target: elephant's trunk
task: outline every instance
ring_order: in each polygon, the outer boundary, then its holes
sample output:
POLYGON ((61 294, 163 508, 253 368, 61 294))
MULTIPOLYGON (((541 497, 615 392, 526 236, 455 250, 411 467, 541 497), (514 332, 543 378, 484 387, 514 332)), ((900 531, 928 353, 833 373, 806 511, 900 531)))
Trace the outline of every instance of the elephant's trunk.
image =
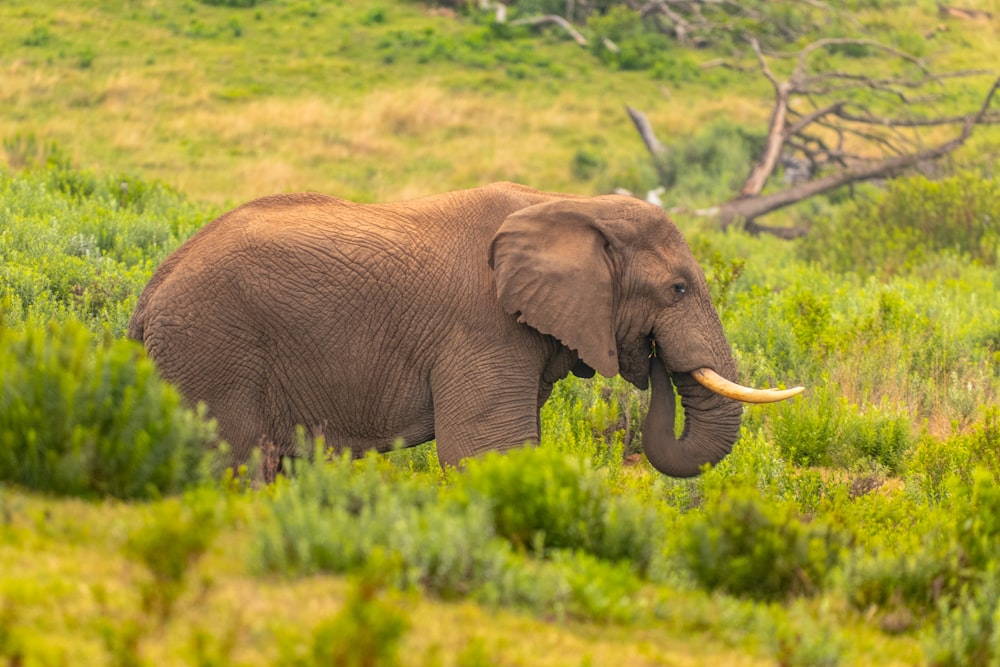
POLYGON ((651 398, 642 433, 643 446, 648 460, 659 472, 676 477, 689 477, 697 475, 704 464, 715 464, 729 453, 739 434, 741 422, 742 406, 740 402, 723 396, 703 386, 690 373, 675 373, 672 380, 680 393, 685 415, 685 423, 682 436, 678 439, 675 435, 675 396, 671 380, 659 359, 653 358, 650 365, 651 398))

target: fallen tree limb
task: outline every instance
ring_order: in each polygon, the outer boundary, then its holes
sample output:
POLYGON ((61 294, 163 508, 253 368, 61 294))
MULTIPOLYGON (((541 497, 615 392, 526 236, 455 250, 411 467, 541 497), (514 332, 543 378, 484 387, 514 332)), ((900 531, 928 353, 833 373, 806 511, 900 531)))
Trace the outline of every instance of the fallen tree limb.
POLYGON ((588 43, 585 37, 579 32, 564 18, 560 16, 551 14, 522 18, 511 22, 510 25, 520 25, 539 26, 549 24, 554 24, 558 26, 568 33, 579 45, 586 46, 588 43))
MULTIPOLYGON (((853 183, 893 177, 938 160, 963 146, 977 126, 1000 124, 1000 111, 992 107, 1000 82, 1000 77, 994 79, 977 110, 965 114, 935 115, 934 98, 923 93, 926 87, 940 92, 946 81, 983 74, 983 70, 937 73, 913 56, 871 40, 841 39, 820 39, 795 53, 766 54, 754 38, 750 39, 760 74, 772 85, 774 99, 763 146, 736 196, 710 209, 724 229, 739 221, 751 232, 773 234, 786 238, 801 236, 804 230, 763 226, 756 220, 769 213, 815 196, 853 183), (836 70, 816 71, 811 65, 813 53, 842 46, 856 46, 879 51, 905 64, 899 76, 878 77, 863 73, 836 70), (786 185, 805 174, 805 179, 778 191, 764 192, 779 166, 783 164, 796 166, 795 179, 786 179, 786 185), (769 62, 769 58, 793 60, 788 76, 781 77, 769 62), (942 137, 942 128, 958 126, 951 137, 942 137)), ((663 185, 672 186, 670 172, 662 166, 668 149, 657 139, 645 115, 635 108, 625 107, 654 162, 663 185)))

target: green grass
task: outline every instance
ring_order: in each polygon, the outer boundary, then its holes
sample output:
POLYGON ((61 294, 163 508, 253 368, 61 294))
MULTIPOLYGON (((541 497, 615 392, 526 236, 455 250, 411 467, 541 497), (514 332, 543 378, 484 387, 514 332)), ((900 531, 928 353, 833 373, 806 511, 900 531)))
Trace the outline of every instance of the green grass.
MULTIPOLYGON (((812 225, 814 235, 797 244, 716 231, 694 215, 677 219, 707 273, 744 382, 805 384, 808 393, 782 405, 749 407, 733 455, 693 481, 662 478, 638 456, 646 397, 620 379, 562 380, 543 410, 543 447, 475 461, 463 471, 442 473, 431 445, 351 463, 304 464, 297 477, 264 487, 251 469, 208 480, 185 451, 207 433, 121 337, 139 291, 163 257, 225 206, 275 191, 312 189, 365 201, 414 196, 501 179, 581 193, 652 186, 655 176, 621 108, 626 102, 645 110, 677 154, 670 204, 701 205, 726 194, 726 179, 740 178, 768 112, 766 83, 728 70, 698 66, 719 54, 661 46, 663 62, 643 64, 645 36, 636 36, 626 63, 577 46, 558 31, 494 28, 485 17, 430 9, 418 3, 330 1, 65 3, 10 1, 0 11, 0 279, 4 447, 0 464, 0 663, 31 665, 579 665, 583 664, 986 665, 997 661, 997 512, 1000 505, 1000 308, 997 303, 996 129, 983 131, 955 160, 966 169, 936 184, 916 177, 811 202, 786 216, 812 225), (189 462, 181 474, 142 485, 131 444, 157 445, 189 462), (91 446, 123 466, 94 473, 91 446), (38 456, 8 456, 27 443, 38 456), (123 502, 111 496, 139 494, 151 500, 123 502)), ((860 18, 875 34, 946 66, 982 67, 1000 59, 995 23, 944 21, 932 3, 857 2, 860 18)), ((971 88, 940 102, 944 113, 976 102, 971 88)), ((584 30, 621 30, 613 16, 584 30)), ((1000 14, 995 0, 971 4, 1000 14)))

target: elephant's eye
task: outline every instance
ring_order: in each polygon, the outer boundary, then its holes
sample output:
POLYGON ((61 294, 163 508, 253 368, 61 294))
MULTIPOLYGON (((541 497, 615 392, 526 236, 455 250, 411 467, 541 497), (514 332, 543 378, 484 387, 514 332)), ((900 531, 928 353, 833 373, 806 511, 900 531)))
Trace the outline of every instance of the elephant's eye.
POLYGON ((685 283, 680 282, 672 285, 671 288, 673 292, 677 296, 682 296, 686 291, 686 287, 685 283))

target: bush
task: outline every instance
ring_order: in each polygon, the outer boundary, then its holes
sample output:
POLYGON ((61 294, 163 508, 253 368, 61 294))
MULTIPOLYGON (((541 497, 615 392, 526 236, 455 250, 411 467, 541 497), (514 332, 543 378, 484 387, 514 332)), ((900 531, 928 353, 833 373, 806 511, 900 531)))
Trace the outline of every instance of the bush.
POLYGON ((672 43, 668 36, 645 24, 640 13, 623 6, 610 7, 606 14, 591 17, 587 22, 587 28, 591 35, 590 43, 595 55, 607 64, 618 69, 627 70, 639 70, 648 69, 663 60, 664 53, 669 51, 672 43), (612 49, 607 47, 605 40, 610 40, 618 48, 612 49))
POLYGON ((89 171, 73 169, 57 152, 44 165, 15 176, 0 171, 0 210, 4 210, 4 232, 0 239, 0 297, 7 323, 18 323, 31 316, 39 320, 77 318, 96 332, 109 325, 116 334, 124 332, 138 295, 159 262, 205 221, 208 215, 162 185, 126 176, 99 176, 89 171))
POLYGON ((469 462, 479 470, 457 473, 450 486, 437 487, 410 476, 401 476, 374 454, 355 466, 346 458, 326 463, 295 462, 295 478, 280 480, 256 533, 254 556, 257 571, 305 575, 319 572, 360 573, 374 561, 382 564, 387 582, 404 589, 415 587, 448 599, 466 596, 486 604, 524 607, 550 615, 625 620, 636 615, 640 580, 635 570, 645 568, 659 549, 659 531, 651 511, 636 503, 607 498, 607 490, 594 487, 595 474, 566 461, 567 455, 554 452, 545 457, 526 456, 533 449, 469 462), (535 480, 552 480, 554 487, 539 504, 532 496, 538 489, 532 480, 527 490, 503 474, 513 471, 526 475, 530 467, 535 480), (573 489, 564 474, 583 471, 585 493, 573 489), (537 518, 541 532, 525 528, 519 521, 528 516, 537 518), (548 541, 548 534, 560 535, 555 549, 548 541), (496 512, 501 503, 512 506, 510 512, 496 512), (567 511, 561 519, 550 515, 552 511, 567 511), (509 538, 521 548, 516 552, 509 538))
POLYGON ((997 249, 1000 244, 1000 178, 984 179, 971 171, 937 181, 920 176, 896 179, 890 182, 888 190, 872 198, 855 200, 832 220, 821 221, 801 245, 801 257, 838 271, 852 271, 883 276, 910 272, 930 260, 934 253, 950 252, 987 266, 995 266, 1000 259, 997 249))
POLYGON ((469 461, 466 470, 456 483, 471 502, 484 502, 490 508, 496 532, 517 548, 544 554, 549 550, 578 549, 607 560, 628 560, 643 573, 649 566, 661 536, 657 515, 633 498, 610 495, 599 472, 593 469, 587 459, 544 447, 523 449, 505 454, 491 454, 469 461))
POLYGON ((678 538, 677 554, 700 585, 710 590, 720 590, 734 595, 763 600, 781 600, 791 596, 813 594, 821 590, 831 569, 838 563, 848 540, 846 535, 818 519, 807 521, 800 517, 793 502, 764 499, 756 488, 736 487, 708 500, 701 511, 690 514, 682 524, 682 531, 678 538))
POLYGON ((904 462, 905 479, 908 486, 929 504, 945 501, 953 491, 953 480, 957 479, 964 484, 972 484, 972 472, 978 468, 1000 480, 1000 409, 992 407, 987 409, 982 418, 965 433, 954 433, 943 441, 926 434, 919 438, 913 447, 907 451, 904 462))
POLYGON ((843 399, 836 387, 823 386, 814 388, 796 403, 787 402, 774 406, 770 422, 771 432, 783 455, 793 462, 801 465, 855 467, 862 461, 893 474, 901 470, 904 456, 912 443, 910 415, 901 408, 894 407, 884 402, 880 405, 856 406, 843 399))
POLYGON ((200 495, 193 494, 181 501, 174 498, 150 509, 148 517, 142 525, 130 532, 123 551, 131 559, 144 566, 151 577, 139 587, 144 611, 163 621, 170 616, 177 600, 186 587, 189 571, 206 552, 219 529, 220 519, 216 495, 210 489, 200 495))
POLYGON ((281 667, 326 667, 332 665, 343 667, 393 667, 400 664, 398 647, 410 626, 410 619, 390 593, 385 592, 378 573, 368 570, 353 584, 343 609, 337 614, 320 622, 314 630, 306 653, 302 641, 279 643, 282 652, 281 667))
POLYGON ((349 459, 338 459, 328 464, 299 462, 294 465, 295 479, 281 480, 269 505, 267 518, 260 523, 256 543, 257 566, 263 571, 302 574, 357 571, 378 554, 389 554, 395 570, 390 581, 401 588, 419 586, 446 598, 469 594, 485 582, 498 577, 507 564, 509 548, 494 535, 489 509, 483 504, 460 504, 443 497, 440 489, 415 479, 394 480, 379 471, 378 460, 372 453, 355 474, 349 459))
POLYGON ((668 145, 668 151, 659 171, 664 181, 660 183, 671 190, 671 200, 676 203, 705 200, 714 203, 727 199, 734 192, 738 192, 750 167, 763 147, 764 134, 728 121, 716 121, 706 128, 668 145))
POLYGON ((995 572, 991 572, 986 581, 963 590, 955 602, 944 601, 941 606, 940 615, 934 634, 925 641, 925 650, 931 664, 937 667, 992 667, 1000 663, 1000 583, 995 572))
POLYGON ((77 321, 38 326, 30 323, 22 329, 0 328, 0 478, 39 491, 66 494, 127 498, 150 497, 176 492, 202 479, 209 444, 214 441, 214 428, 198 414, 183 407, 178 392, 157 377, 153 364, 134 342, 105 338, 96 347, 89 332, 77 321))

